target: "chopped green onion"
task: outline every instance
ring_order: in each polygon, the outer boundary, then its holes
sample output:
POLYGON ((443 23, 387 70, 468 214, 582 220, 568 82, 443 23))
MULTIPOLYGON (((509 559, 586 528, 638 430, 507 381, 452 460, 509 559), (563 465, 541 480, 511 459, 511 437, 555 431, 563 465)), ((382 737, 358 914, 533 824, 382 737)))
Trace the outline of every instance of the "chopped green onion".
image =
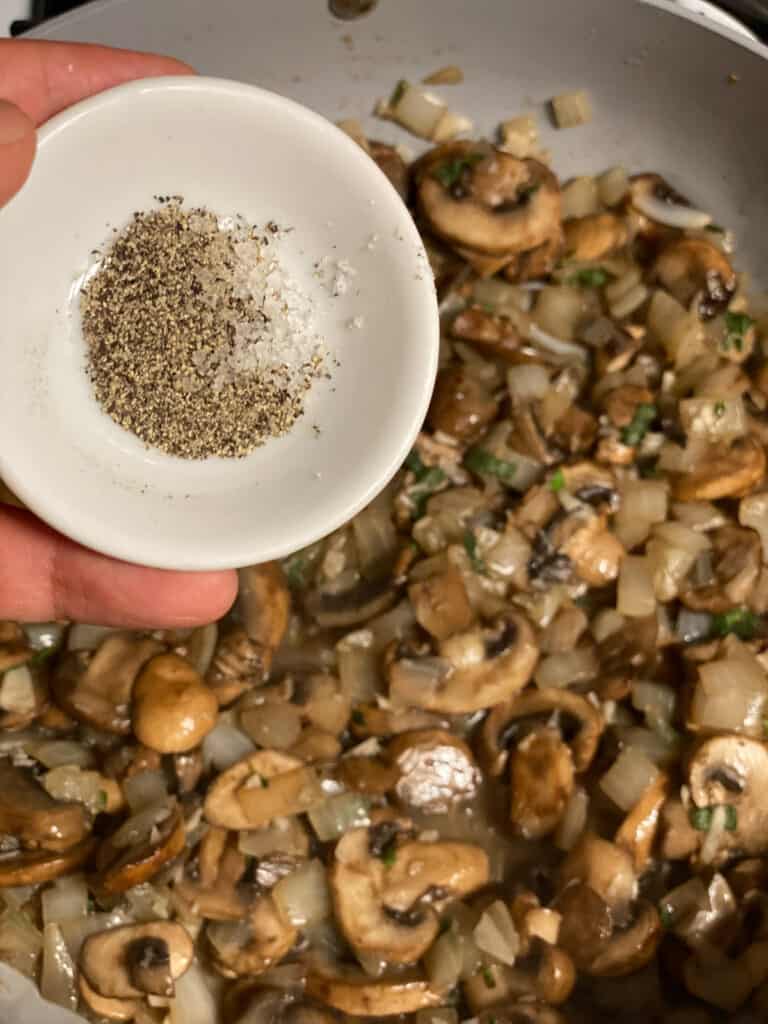
POLYGON ((269 780, 262 775, 259 774, 259 779, 261 788, 269 788, 270 783, 269 780))
POLYGON ((98 790, 98 806, 99 810, 105 810, 107 806, 108 802, 108 797, 107 793, 103 790, 98 790))
POLYGON ((305 558, 299 554, 291 556, 285 563, 283 567, 289 587, 295 590, 300 590, 306 587, 308 581, 306 575, 309 567, 305 558))
POLYGON ((760 617, 748 608, 735 608, 722 613, 714 614, 712 618, 711 630, 712 636, 723 637, 729 634, 733 634, 745 641, 752 640, 762 625, 762 621, 760 617))
POLYGON ((566 484, 565 478, 562 469, 558 468, 549 481, 550 490, 555 493, 559 493, 564 488, 566 484))
POLYGON ((473 569, 477 572, 483 574, 485 573, 485 566, 477 551, 477 540, 474 534, 469 530, 465 532, 463 540, 464 547, 469 557, 473 569))
POLYGON ((721 418, 725 413, 726 409, 724 401, 717 401, 714 406, 714 413, 717 418, 721 418))
POLYGON ((488 966, 482 968, 481 973, 485 986, 489 989, 496 989, 496 982, 492 972, 488 966))
POLYGON ((458 183, 465 171, 484 158, 484 154, 480 153, 475 153, 462 157, 453 159, 439 166, 434 172, 434 176, 445 188, 449 189, 458 183))
POLYGON ((647 403, 640 403, 636 408, 633 418, 630 424, 622 430, 621 438, 624 444, 632 446, 636 446, 640 443, 647 432, 651 424, 657 415, 657 409, 655 405, 647 403))
POLYGON ((397 83, 390 97, 389 104, 391 107, 395 107, 399 103, 403 96, 408 85, 407 81, 401 78, 397 83))
POLYGON ((583 288, 599 288, 604 286, 608 281, 611 276, 608 271, 601 267, 583 268, 567 279, 567 284, 576 285, 583 288))
MULTIPOLYGON (((718 805, 704 807, 691 807, 689 814, 689 819, 692 826, 696 829, 702 831, 708 831, 711 827, 714 813, 718 805)), ((718 806, 725 806, 725 817, 724 828, 728 831, 735 831, 738 823, 738 818, 737 809, 732 805, 727 804, 718 806)))
POLYGON ((466 454, 464 460, 465 465, 472 471, 478 474, 484 474, 494 476, 507 483, 513 480, 517 471, 517 465, 513 462, 500 459, 483 448, 472 448, 466 454))
POLYGON ((661 925, 665 930, 669 930, 674 923, 675 915, 673 910, 667 905, 662 902, 659 906, 659 914, 661 925))
POLYGON ((408 456, 406 457, 404 465, 412 472, 416 475, 418 480, 427 470, 426 466, 423 462, 418 451, 416 449, 412 449, 408 456))
POLYGON ((754 326, 755 321, 746 314, 742 313, 735 313, 730 311, 725 314, 726 335, 722 343, 722 348, 727 351, 732 347, 738 351, 742 351, 745 336, 751 327, 754 326))
POLYGON ((395 864, 397 857, 397 850, 396 841, 392 839, 383 849, 380 858, 386 868, 390 868, 395 864))

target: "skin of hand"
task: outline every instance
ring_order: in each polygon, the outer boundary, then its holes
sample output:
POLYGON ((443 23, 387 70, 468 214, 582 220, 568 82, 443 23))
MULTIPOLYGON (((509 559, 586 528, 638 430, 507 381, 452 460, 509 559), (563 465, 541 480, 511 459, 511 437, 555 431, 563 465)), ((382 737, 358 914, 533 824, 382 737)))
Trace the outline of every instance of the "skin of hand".
MULTIPOLYGON (((225 613, 235 599, 237 584, 235 572, 179 573, 138 567, 97 554, 55 533, 25 510, 0 503, 0 618, 24 621, 72 620, 124 627, 184 627, 212 621, 225 613)), ((37 128, 52 116, 81 100, 124 82, 147 77, 195 73, 188 66, 170 58, 88 45, 24 40, 0 40, 0 207, 7 203, 25 183, 35 158, 37 128)))

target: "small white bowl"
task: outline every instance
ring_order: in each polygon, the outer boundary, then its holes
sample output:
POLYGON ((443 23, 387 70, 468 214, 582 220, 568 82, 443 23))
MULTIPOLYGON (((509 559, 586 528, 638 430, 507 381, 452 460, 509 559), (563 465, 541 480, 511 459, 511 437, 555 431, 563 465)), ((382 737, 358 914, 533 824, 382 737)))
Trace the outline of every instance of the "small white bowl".
POLYGON ((376 165, 332 123, 291 101, 249 85, 198 76, 145 80, 108 91, 61 114, 42 130, 37 158, 28 184, 0 215, 0 475, 25 504, 57 530, 98 551, 140 564, 188 570, 235 567, 284 556, 330 533, 367 504, 391 478, 409 450, 426 412, 436 373, 439 326, 434 284, 421 240, 404 204, 376 165), (331 381, 313 386, 304 416, 285 438, 270 441, 244 459, 181 460, 146 447, 100 411, 84 373, 84 347, 77 316, 79 284, 95 250, 137 210, 152 208, 154 195, 181 194, 186 204, 203 205, 222 215, 239 213, 254 223, 294 227, 280 251, 288 268, 317 301, 319 327, 338 363, 331 381), (346 293, 334 299, 311 271, 314 260, 345 261, 353 268, 346 293))

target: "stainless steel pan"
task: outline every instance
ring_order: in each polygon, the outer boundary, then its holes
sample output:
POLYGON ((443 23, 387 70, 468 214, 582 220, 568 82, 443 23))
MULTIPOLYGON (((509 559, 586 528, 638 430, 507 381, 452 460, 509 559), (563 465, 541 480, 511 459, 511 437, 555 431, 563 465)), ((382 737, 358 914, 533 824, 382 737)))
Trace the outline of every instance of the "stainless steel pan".
MULTIPOLYGON (((48 24, 33 34, 50 39, 74 39, 173 53, 206 73, 251 81, 290 96, 333 118, 367 116, 378 96, 387 95, 399 77, 417 78, 445 63, 461 64, 467 82, 451 90, 451 106, 474 117, 478 132, 490 133, 501 118, 543 107, 549 96, 575 88, 586 88, 593 97, 595 118, 588 126, 560 133, 545 127, 545 139, 559 174, 596 171, 620 162, 632 170, 657 170, 737 232, 741 263, 768 280, 768 132, 764 129, 768 84, 768 50, 725 31, 714 31, 694 16, 675 15, 673 5, 659 0, 652 5, 622 0, 381 0, 372 12, 358 20, 333 19, 324 0, 103 0, 48 24)), ((52 1024, 63 1016, 49 1016, 39 1004, 13 1012, 3 994, 4 975, 0 969, 0 1018, 7 1024, 52 1024)), ((391 125, 368 120, 369 130, 378 138, 414 143, 391 125)))

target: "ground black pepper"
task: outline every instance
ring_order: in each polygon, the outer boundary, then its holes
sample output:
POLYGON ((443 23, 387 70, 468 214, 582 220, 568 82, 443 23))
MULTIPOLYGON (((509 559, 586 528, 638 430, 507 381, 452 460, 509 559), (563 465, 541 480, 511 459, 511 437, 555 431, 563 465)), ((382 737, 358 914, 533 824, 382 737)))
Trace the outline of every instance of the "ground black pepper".
POLYGON ((158 209, 136 213, 127 228, 119 232, 82 289, 80 304, 88 374, 97 400, 109 417, 150 446, 187 459, 244 456, 269 438, 285 434, 302 414, 307 390, 325 372, 322 340, 313 332, 313 308, 283 271, 279 260, 280 228, 271 221, 262 231, 236 217, 222 221, 209 210, 184 208, 181 197, 158 197, 158 209))

